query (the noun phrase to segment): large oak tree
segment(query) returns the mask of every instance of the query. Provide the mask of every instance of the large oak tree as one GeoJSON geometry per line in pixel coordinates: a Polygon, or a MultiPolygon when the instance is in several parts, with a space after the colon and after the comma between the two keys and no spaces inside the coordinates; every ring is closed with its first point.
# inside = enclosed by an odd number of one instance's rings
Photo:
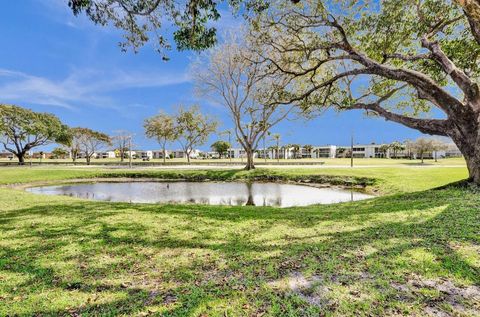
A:
{"type": "Polygon", "coordinates": [[[427,134],[451,137],[466,159],[471,181],[480,184],[480,96],[478,84],[479,75],[480,31],[475,20],[462,4],[470,1],[420,0],[366,1],[303,1],[297,5],[282,1],[265,11],[254,24],[254,35],[263,46],[258,52],[262,63],[267,64],[270,73],[288,77],[288,84],[277,91],[276,102],[292,103],[309,110],[333,107],[341,110],[362,109],[371,115],[379,116],[417,130],[427,134]],[[432,108],[438,109],[443,115],[427,117],[432,108]]]}
{"type": "Polygon", "coordinates": [[[67,140],[67,126],[62,123],[54,114],[34,112],[28,109],[12,105],[0,104],[0,141],[3,145],[5,149],[15,155],[18,159],[20,165],[24,164],[26,154],[33,148],[49,144],[55,142],[64,144],[67,140]]]}

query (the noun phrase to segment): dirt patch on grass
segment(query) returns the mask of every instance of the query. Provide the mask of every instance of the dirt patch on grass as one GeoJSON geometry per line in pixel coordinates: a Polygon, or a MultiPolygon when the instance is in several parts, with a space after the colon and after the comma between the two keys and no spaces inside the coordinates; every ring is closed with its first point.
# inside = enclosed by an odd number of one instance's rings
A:
{"type": "Polygon", "coordinates": [[[324,280],[319,276],[315,276],[305,277],[301,272],[293,272],[289,277],[268,283],[268,285],[274,289],[283,291],[295,295],[304,300],[311,305],[320,306],[318,307],[328,305],[329,301],[327,296],[330,291],[324,284],[324,280]]]}
{"type": "Polygon", "coordinates": [[[414,274],[405,284],[392,283],[392,287],[398,291],[407,298],[421,297],[425,299],[425,292],[433,293],[426,301],[426,305],[424,309],[425,313],[430,316],[475,316],[480,316],[480,287],[475,285],[465,286],[458,286],[448,279],[432,280],[423,278],[414,274]]]}
{"type": "MultiPolygon", "coordinates": [[[[408,278],[406,283],[390,282],[391,287],[396,291],[395,298],[401,302],[416,305],[420,302],[423,306],[422,316],[448,317],[453,316],[480,316],[480,287],[475,285],[463,286],[454,284],[451,280],[445,279],[434,280],[423,278],[417,275],[413,275],[408,278]]],[[[376,285],[374,277],[367,273],[355,274],[351,276],[337,275],[326,277],[318,275],[307,276],[300,272],[296,271],[283,278],[269,282],[268,286],[277,291],[296,296],[310,305],[316,306],[331,311],[335,310],[336,302],[334,288],[338,286],[347,287],[352,286],[348,294],[352,301],[365,298],[365,294],[352,283],[376,285]]]]}

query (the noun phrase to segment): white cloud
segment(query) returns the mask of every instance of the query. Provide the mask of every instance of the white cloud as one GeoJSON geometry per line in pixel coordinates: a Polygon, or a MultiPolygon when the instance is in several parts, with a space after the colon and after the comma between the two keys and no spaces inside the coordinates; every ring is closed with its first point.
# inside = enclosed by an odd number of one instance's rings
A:
{"type": "Polygon", "coordinates": [[[106,108],[120,109],[112,97],[108,93],[134,88],[142,88],[161,87],[189,82],[190,78],[185,73],[171,74],[148,72],[135,72],[115,71],[111,72],[88,69],[74,71],[61,81],[5,69],[0,69],[0,102],[26,103],[55,106],[74,110],[80,105],[87,105],[106,108]]]}

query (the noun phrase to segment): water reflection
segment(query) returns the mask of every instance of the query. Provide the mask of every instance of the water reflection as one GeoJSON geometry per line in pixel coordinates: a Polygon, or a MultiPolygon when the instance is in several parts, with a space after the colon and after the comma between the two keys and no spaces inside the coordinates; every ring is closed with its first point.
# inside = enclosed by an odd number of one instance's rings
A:
{"type": "Polygon", "coordinates": [[[39,187],[27,189],[31,192],[50,195],[65,195],[73,197],[96,200],[118,202],[147,203],[183,203],[221,205],[276,206],[280,207],[301,206],[316,204],[325,204],[366,199],[371,196],[351,190],[346,190],[331,188],[317,188],[308,186],[272,183],[249,183],[231,182],[227,183],[213,182],[206,183],[186,182],[172,182],[168,183],[156,182],[125,182],[123,183],[94,183],[39,187]]]}

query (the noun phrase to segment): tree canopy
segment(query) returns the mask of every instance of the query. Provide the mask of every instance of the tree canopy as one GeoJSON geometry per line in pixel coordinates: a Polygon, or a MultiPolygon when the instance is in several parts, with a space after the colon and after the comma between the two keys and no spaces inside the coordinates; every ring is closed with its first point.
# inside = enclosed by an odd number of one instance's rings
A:
{"type": "Polygon", "coordinates": [[[277,76],[269,76],[256,58],[255,51],[252,47],[253,43],[249,38],[238,39],[233,34],[227,42],[209,51],[206,60],[202,60],[194,66],[193,76],[194,76],[197,90],[200,94],[209,97],[226,108],[233,122],[235,135],[238,141],[245,151],[247,159],[246,169],[254,168],[253,156],[258,147],[259,141],[267,135],[270,129],[288,117],[293,117],[295,106],[277,103],[271,98],[276,89],[287,83],[277,76]]]}
{"type": "Polygon", "coordinates": [[[190,156],[195,146],[204,145],[207,141],[209,136],[214,132],[215,132],[218,125],[218,121],[211,117],[200,112],[200,108],[196,105],[186,108],[180,107],[179,111],[175,118],[176,118],[177,129],[179,137],[179,140],[186,154],[188,162],[190,162],[190,156]]]}
{"type": "Polygon", "coordinates": [[[89,165],[93,156],[107,145],[111,145],[111,138],[107,134],[86,128],[78,127],[74,127],[76,128],[71,128],[69,132],[70,136],[70,140],[69,145],[71,146],[71,150],[75,160],[77,155],[81,153],[84,155],[88,166],[89,165]]]}
{"type": "Polygon", "coordinates": [[[124,41],[119,44],[122,50],[127,50],[130,46],[135,52],[148,41],[153,41],[158,52],[162,53],[164,60],[169,59],[164,51],[170,49],[171,45],[168,39],[171,35],[166,31],[173,26],[173,38],[179,50],[192,50],[199,51],[213,46],[217,41],[217,29],[210,23],[219,19],[221,11],[218,6],[222,3],[230,6],[234,14],[240,11],[247,12],[259,12],[267,7],[267,2],[263,0],[189,0],[182,2],[170,0],[69,0],[68,5],[76,16],[84,12],[94,23],[104,26],[110,24],[123,31],[124,41]]]}
{"type": "Polygon", "coordinates": [[[13,105],[0,104],[0,141],[3,145],[5,149],[15,155],[19,159],[19,164],[23,164],[26,153],[33,148],[54,142],[61,143],[67,142],[67,126],[63,124],[54,114],[34,112],[28,109],[13,105]]]}
{"type": "Polygon", "coordinates": [[[211,145],[211,149],[218,153],[220,158],[231,148],[231,144],[230,143],[225,141],[220,140],[215,142],[211,145]]]}
{"type": "Polygon", "coordinates": [[[175,141],[179,136],[179,129],[176,124],[176,118],[165,113],[161,112],[153,117],[145,119],[144,125],[145,133],[148,138],[155,138],[159,143],[162,147],[163,155],[163,160],[165,164],[166,158],[166,143],[170,141],[175,141]]]}
{"type": "Polygon", "coordinates": [[[319,1],[308,0],[295,4],[278,0],[254,22],[252,31],[261,61],[267,67],[270,74],[281,75],[288,79],[286,85],[276,91],[276,102],[288,104],[293,103],[304,109],[312,112],[330,107],[340,110],[359,109],[364,110],[370,115],[379,116],[425,133],[451,137],[465,156],[471,179],[480,184],[480,96],[478,84],[479,74],[480,30],[457,2],[436,0],[334,1],[319,1]],[[434,107],[444,113],[440,118],[427,118],[423,115],[434,107]]]}

